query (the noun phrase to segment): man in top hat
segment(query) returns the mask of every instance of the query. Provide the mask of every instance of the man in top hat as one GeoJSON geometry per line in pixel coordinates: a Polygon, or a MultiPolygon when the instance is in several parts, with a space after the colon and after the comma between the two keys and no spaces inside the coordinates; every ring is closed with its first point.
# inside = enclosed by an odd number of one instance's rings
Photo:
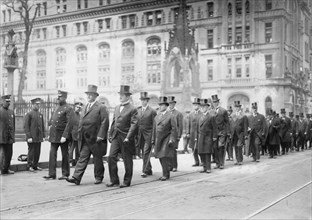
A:
{"type": "Polygon", "coordinates": [[[33,172],[36,170],[42,170],[38,165],[41,149],[41,141],[42,143],[45,136],[44,120],[43,115],[39,110],[41,102],[41,98],[35,98],[31,100],[32,108],[32,110],[25,115],[24,122],[24,130],[26,135],[26,139],[28,146],[27,166],[29,171],[33,172]]]}
{"type": "Polygon", "coordinates": [[[50,129],[49,140],[51,143],[49,158],[49,171],[48,175],[43,177],[47,180],[56,179],[56,174],[57,152],[58,148],[61,147],[62,157],[62,175],[58,180],[65,180],[70,175],[70,171],[68,150],[68,146],[71,129],[72,128],[71,124],[71,120],[73,112],[72,107],[66,102],[67,98],[67,92],[65,91],[58,90],[58,104],[49,122],[50,129]]]}
{"type": "Polygon", "coordinates": [[[183,114],[179,111],[176,109],[175,104],[176,106],[176,101],[174,96],[168,96],[169,109],[169,112],[175,116],[177,121],[177,130],[178,136],[177,134],[177,139],[174,143],[175,148],[174,149],[174,155],[172,159],[172,163],[170,169],[172,172],[176,172],[177,170],[178,165],[177,156],[177,150],[179,146],[179,142],[183,132],[183,114]]]}
{"type": "Polygon", "coordinates": [[[213,142],[218,139],[217,138],[217,127],[216,122],[213,115],[209,114],[208,107],[211,105],[208,103],[208,99],[200,99],[200,102],[202,115],[199,120],[198,125],[198,129],[195,134],[197,138],[198,142],[198,153],[200,156],[203,163],[203,169],[200,173],[210,173],[211,171],[211,158],[213,151],[213,142]]]}
{"type": "Polygon", "coordinates": [[[298,122],[296,118],[294,118],[294,114],[293,112],[289,112],[289,116],[291,123],[291,149],[292,151],[296,149],[297,147],[297,139],[299,131],[299,126],[298,122]]]}
{"type": "Polygon", "coordinates": [[[186,112],[185,110],[185,115],[183,117],[183,130],[182,134],[183,142],[183,153],[185,154],[189,153],[188,148],[190,140],[190,130],[191,126],[190,119],[190,112],[188,109],[186,112]]]}
{"type": "Polygon", "coordinates": [[[228,158],[227,157],[226,161],[233,161],[233,135],[234,129],[233,131],[234,127],[233,129],[234,124],[232,115],[233,111],[232,106],[228,106],[227,112],[228,110],[229,123],[230,131],[230,135],[227,140],[226,146],[226,150],[228,158]]]}
{"type": "Polygon", "coordinates": [[[267,139],[269,154],[270,155],[269,158],[275,158],[275,157],[278,153],[278,149],[280,146],[280,139],[279,135],[280,131],[280,119],[277,117],[276,112],[271,109],[268,111],[269,121],[268,134],[267,139]]]}
{"type": "Polygon", "coordinates": [[[96,101],[97,96],[99,95],[97,91],[97,86],[93,85],[88,85],[88,90],[84,93],[86,93],[88,102],[82,111],[81,118],[79,123],[78,134],[78,147],[80,151],[80,156],[76,165],[74,173],[71,178],[68,178],[67,181],[79,185],[86,169],[92,153],[94,164],[94,174],[95,180],[94,184],[98,184],[102,183],[104,176],[104,168],[103,161],[102,157],[106,154],[107,150],[107,136],[109,125],[109,115],[108,111],[104,105],[96,101]]]}
{"type": "Polygon", "coordinates": [[[301,146],[301,150],[304,151],[305,139],[305,134],[307,127],[307,123],[305,119],[304,118],[304,114],[302,113],[299,114],[298,129],[298,140],[297,151],[299,151],[301,146]]]}
{"type": "Polygon", "coordinates": [[[117,159],[118,153],[121,153],[123,160],[125,168],[125,173],[124,177],[123,182],[120,186],[120,188],[126,187],[130,186],[132,178],[133,172],[133,155],[135,155],[135,141],[134,141],[137,130],[138,117],[138,113],[137,109],[130,102],[130,97],[132,93],[130,91],[130,86],[126,85],[121,85],[119,95],[120,93],[120,105],[116,106],[114,111],[113,122],[112,122],[109,134],[109,139],[111,143],[110,151],[108,159],[109,172],[110,176],[110,183],[106,185],[109,187],[118,186],[120,183],[118,175],[117,159]]]}
{"type": "Polygon", "coordinates": [[[80,156],[80,151],[78,148],[78,129],[80,118],[80,114],[83,107],[83,103],[82,100],[75,100],[74,105],[74,111],[73,115],[72,122],[71,139],[69,145],[69,159],[72,164],[72,166],[75,166],[80,156]],[[75,153],[75,159],[74,156],[74,151],[75,153]]]}
{"type": "Polygon", "coordinates": [[[225,153],[225,149],[227,141],[227,138],[231,137],[230,136],[230,127],[228,114],[227,110],[220,106],[220,100],[217,95],[213,95],[211,96],[215,112],[215,118],[217,126],[217,137],[218,135],[215,145],[215,155],[216,165],[215,169],[219,169],[217,168],[223,169],[224,167],[225,153]]]}
{"type": "Polygon", "coordinates": [[[162,177],[158,178],[162,181],[165,181],[170,178],[170,165],[172,161],[172,157],[174,156],[175,148],[175,143],[177,140],[177,124],[176,117],[171,113],[167,109],[169,105],[167,101],[167,97],[162,97],[162,95],[159,99],[159,112],[154,120],[152,138],[152,143],[155,147],[154,148],[155,158],[159,158],[162,168],[162,177]]]}
{"type": "Polygon", "coordinates": [[[311,149],[312,145],[311,147],[312,143],[312,116],[311,114],[307,114],[307,125],[308,123],[307,128],[305,134],[307,138],[307,139],[309,142],[309,149],[311,149]]]}
{"type": "Polygon", "coordinates": [[[154,119],[157,114],[156,110],[155,110],[148,105],[148,103],[150,99],[147,92],[141,92],[140,95],[140,99],[142,104],[143,105],[138,108],[138,143],[139,147],[142,151],[143,163],[142,172],[141,176],[144,178],[148,175],[152,175],[152,167],[150,161],[150,155],[152,146],[151,143],[152,134],[153,126],[154,119]]]}
{"type": "Polygon", "coordinates": [[[10,99],[11,95],[5,95],[1,97],[2,101],[2,105],[0,108],[0,152],[2,152],[1,156],[0,161],[1,174],[14,174],[14,171],[9,170],[13,152],[13,144],[15,141],[15,116],[13,110],[9,109],[10,103],[10,99]]]}
{"type": "Polygon", "coordinates": [[[257,103],[252,103],[251,109],[252,113],[249,117],[249,125],[248,129],[250,133],[250,150],[252,154],[253,158],[253,162],[260,162],[260,154],[261,144],[265,142],[265,138],[266,120],[263,114],[258,113],[258,108],[257,103]]]}
{"type": "Polygon", "coordinates": [[[291,142],[292,130],[291,121],[286,115],[286,111],[285,109],[281,109],[281,113],[280,122],[281,123],[280,127],[280,131],[279,135],[280,135],[282,151],[282,155],[288,154],[288,152],[291,146],[291,142]]]}
{"type": "Polygon", "coordinates": [[[243,161],[243,147],[247,138],[248,123],[248,119],[247,117],[242,110],[241,106],[240,101],[234,101],[235,112],[232,115],[233,124],[232,137],[232,146],[234,146],[235,150],[236,163],[233,164],[237,165],[242,165],[243,161]]]}
{"type": "Polygon", "coordinates": [[[194,98],[193,105],[193,110],[190,114],[189,119],[190,117],[190,143],[189,145],[193,152],[193,155],[195,163],[193,165],[194,167],[200,165],[200,161],[198,151],[198,140],[195,134],[198,133],[198,122],[202,115],[202,113],[200,110],[200,98],[194,98]]]}

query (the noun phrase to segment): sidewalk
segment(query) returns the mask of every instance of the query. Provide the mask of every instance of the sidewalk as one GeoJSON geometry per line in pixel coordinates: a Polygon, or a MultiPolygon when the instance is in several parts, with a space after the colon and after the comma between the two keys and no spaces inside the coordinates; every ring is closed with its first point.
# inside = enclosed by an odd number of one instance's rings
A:
{"type": "MultiPolygon", "coordinates": [[[[24,162],[18,161],[18,156],[22,154],[27,154],[28,152],[28,146],[26,142],[22,142],[17,142],[13,144],[13,152],[10,169],[16,172],[17,171],[26,171],[27,169],[27,162],[24,162]]],[[[49,155],[50,149],[50,142],[46,141],[41,144],[41,152],[38,166],[42,168],[48,168],[49,155]]],[[[61,161],[62,157],[60,148],[59,148],[57,156],[57,167],[61,167],[61,161]]],[[[178,154],[182,153],[183,147],[183,141],[181,140],[179,144],[178,154]]],[[[110,143],[108,143],[107,155],[102,159],[106,160],[109,153],[110,145],[110,143]]],[[[91,164],[93,163],[93,159],[91,158],[89,163],[91,164]]],[[[191,150],[188,151],[191,152],[191,150]]]]}

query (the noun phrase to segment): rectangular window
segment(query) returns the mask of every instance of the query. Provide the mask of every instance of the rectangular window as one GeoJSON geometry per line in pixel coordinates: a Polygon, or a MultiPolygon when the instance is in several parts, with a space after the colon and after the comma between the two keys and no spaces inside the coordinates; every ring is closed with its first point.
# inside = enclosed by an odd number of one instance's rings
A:
{"type": "Polygon", "coordinates": [[[88,8],[88,0],[84,0],[84,8],[88,8]]]}
{"type": "Polygon", "coordinates": [[[2,12],[3,17],[2,15],[3,18],[3,22],[6,22],[6,11],[4,9],[2,12]]]}
{"type": "Polygon", "coordinates": [[[105,4],[110,5],[111,3],[111,1],[109,0],[107,0],[107,3],[105,4]]]}
{"type": "MultiPolygon", "coordinates": [[[[8,21],[11,22],[11,9],[8,9],[8,21]]],[[[39,3],[39,5],[40,5],[40,4],[39,3]]]]}
{"type": "Polygon", "coordinates": [[[63,36],[66,37],[67,35],[67,26],[66,25],[62,25],[63,32],[63,36]]]}
{"type": "Polygon", "coordinates": [[[42,5],[43,3],[44,15],[47,15],[47,2],[43,2],[42,5]]]}
{"type": "Polygon", "coordinates": [[[110,27],[111,18],[106,18],[105,20],[106,26],[106,30],[109,31],[111,26],[110,27]]]}
{"type": "Polygon", "coordinates": [[[61,13],[60,5],[57,5],[57,14],[61,13]]]}
{"type": "Polygon", "coordinates": [[[213,29],[208,29],[207,32],[207,48],[210,49],[214,47],[213,40],[213,29]]]}
{"type": "Polygon", "coordinates": [[[236,0],[236,14],[241,15],[242,13],[242,0],[236,0]]]}
{"type": "Polygon", "coordinates": [[[235,42],[237,44],[242,43],[242,27],[236,27],[235,30],[236,39],[235,42]]]}
{"type": "Polygon", "coordinates": [[[105,0],[99,0],[99,6],[103,6],[103,1],[105,0]]]}
{"type": "Polygon", "coordinates": [[[265,42],[268,43],[272,42],[272,23],[265,23],[265,42]]]}
{"type": "Polygon", "coordinates": [[[121,16],[121,23],[122,29],[126,29],[127,27],[127,16],[121,16]]]}
{"type": "Polygon", "coordinates": [[[272,0],[265,0],[265,6],[266,10],[271,10],[272,8],[272,0]]]}
{"type": "Polygon", "coordinates": [[[242,77],[242,59],[241,57],[237,57],[236,59],[235,57],[235,67],[236,77],[238,78],[242,77]]]}
{"type": "Polygon", "coordinates": [[[230,58],[227,59],[228,73],[227,78],[232,78],[232,59],[230,58]]]}
{"type": "Polygon", "coordinates": [[[134,28],[135,26],[135,15],[129,15],[129,22],[130,28],[134,28]]]}
{"type": "Polygon", "coordinates": [[[67,10],[67,5],[63,5],[63,12],[66,12],[67,10]]]}
{"type": "Polygon", "coordinates": [[[81,34],[81,30],[80,23],[76,23],[77,35],[80,35],[81,34]]]}
{"type": "Polygon", "coordinates": [[[208,2],[207,5],[208,17],[213,17],[214,15],[214,3],[212,2],[208,2]]]}
{"type": "Polygon", "coordinates": [[[40,29],[37,29],[36,32],[36,38],[39,39],[40,39],[40,29]]]}
{"type": "Polygon", "coordinates": [[[272,76],[272,55],[265,55],[265,62],[266,74],[266,78],[271,78],[272,76]]]}
{"type": "Polygon", "coordinates": [[[41,4],[39,3],[37,3],[37,16],[40,17],[41,15],[41,4]]]}
{"type": "Polygon", "coordinates": [[[232,44],[232,28],[228,28],[228,44],[232,44]]]}
{"type": "Polygon", "coordinates": [[[208,72],[207,77],[207,81],[212,81],[213,79],[213,60],[207,60],[207,70],[208,72]]]}
{"type": "Polygon", "coordinates": [[[160,25],[162,22],[162,11],[156,11],[156,25],[160,25]]]}
{"type": "Polygon", "coordinates": [[[101,19],[97,20],[98,24],[98,32],[104,31],[103,30],[103,21],[104,20],[101,19]]]}
{"type": "Polygon", "coordinates": [[[249,43],[250,41],[250,26],[246,26],[245,29],[245,42],[249,43]]]}
{"type": "Polygon", "coordinates": [[[77,9],[81,9],[81,0],[77,0],[77,9]]]}
{"type": "Polygon", "coordinates": [[[305,42],[305,59],[308,63],[309,61],[309,46],[307,42],[305,42]]]}
{"type": "Polygon", "coordinates": [[[246,77],[249,77],[250,75],[250,57],[249,56],[245,56],[245,73],[246,77]]]}
{"type": "Polygon", "coordinates": [[[134,82],[135,77],[134,72],[134,65],[132,64],[128,64],[123,66],[122,65],[121,78],[122,83],[129,84],[133,84],[134,82]]]}
{"type": "Polygon", "coordinates": [[[152,64],[148,64],[147,67],[147,83],[150,84],[159,84],[161,80],[161,64],[159,63],[154,63],[152,64]]]}
{"type": "Polygon", "coordinates": [[[47,29],[45,28],[41,29],[43,30],[43,39],[47,39],[47,29]]]}
{"type": "Polygon", "coordinates": [[[83,22],[83,26],[84,34],[87,34],[88,32],[88,22],[83,22]]]}
{"type": "Polygon", "coordinates": [[[152,12],[148,12],[147,14],[146,12],[147,26],[149,26],[153,25],[153,13],[152,12]]]}
{"type": "Polygon", "coordinates": [[[309,34],[309,25],[308,20],[305,16],[305,32],[308,36],[309,34]]]}
{"type": "Polygon", "coordinates": [[[56,31],[56,38],[59,38],[60,36],[60,27],[58,26],[55,27],[56,31]]]}

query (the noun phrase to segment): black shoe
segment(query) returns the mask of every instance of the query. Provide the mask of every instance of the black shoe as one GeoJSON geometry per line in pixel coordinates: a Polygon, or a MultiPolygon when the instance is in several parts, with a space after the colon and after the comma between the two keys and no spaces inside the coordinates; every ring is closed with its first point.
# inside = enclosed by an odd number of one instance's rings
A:
{"type": "Polygon", "coordinates": [[[211,170],[207,170],[206,173],[211,173],[211,170]]]}
{"type": "Polygon", "coordinates": [[[80,185],[80,181],[74,178],[66,178],[66,181],[70,183],[73,183],[77,185],[80,185]]]}
{"type": "Polygon", "coordinates": [[[57,179],[59,180],[64,180],[68,179],[68,176],[62,176],[57,179]]]}
{"type": "Polygon", "coordinates": [[[42,168],[38,167],[35,167],[34,170],[41,171],[42,171],[42,168]]]}
{"type": "Polygon", "coordinates": [[[197,164],[193,164],[192,167],[196,167],[200,165],[196,163],[197,164]]]}
{"type": "Polygon", "coordinates": [[[42,177],[47,180],[54,179],[56,179],[56,176],[53,176],[50,175],[42,177]]]}
{"type": "Polygon", "coordinates": [[[120,185],[120,189],[121,188],[129,187],[130,185],[131,184],[126,184],[124,183],[120,185]]]}
{"type": "Polygon", "coordinates": [[[208,171],[206,170],[201,170],[200,173],[206,173],[208,171]]]}
{"type": "Polygon", "coordinates": [[[101,184],[102,182],[102,180],[98,179],[96,179],[94,183],[95,184],[101,184]]]}
{"type": "Polygon", "coordinates": [[[213,168],[215,169],[219,169],[221,167],[218,165],[213,168]]]}
{"type": "Polygon", "coordinates": [[[146,172],[144,173],[149,176],[149,175],[153,175],[153,172],[151,171],[146,172]]]}
{"type": "Polygon", "coordinates": [[[160,177],[159,180],[164,181],[165,181],[169,178],[162,176],[164,177],[160,177]]]}
{"type": "Polygon", "coordinates": [[[147,174],[146,173],[142,173],[141,176],[143,178],[147,177],[147,174]]]}
{"type": "Polygon", "coordinates": [[[220,165],[220,169],[224,169],[224,165],[220,165]]]}
{"type": "Polygon", "coordinates": [[[109,183],[105,185],[108,187],[118,187],[119,185],[119,183],[109,183]]]}
{"type": "Polygon", "coordinates": [[[2,176],[3,175],[14,174],[15,172],[11,170],[6,170],[8,171],[1,171],[2,176]]]}

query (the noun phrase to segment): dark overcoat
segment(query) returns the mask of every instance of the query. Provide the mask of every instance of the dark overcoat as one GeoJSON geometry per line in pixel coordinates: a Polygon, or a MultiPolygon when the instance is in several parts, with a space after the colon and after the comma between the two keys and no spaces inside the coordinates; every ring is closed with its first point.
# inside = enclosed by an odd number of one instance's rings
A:
{"type": "Polygon", "coordinates": [[[278,117],[274,117],[271,121],[269,125],[268,135],[267,139],[267,143],[270,145],[280,145],[280,139],[279,135],[280,129],[280,119],[278,117]]]}
{"type": "MultiPolygon", "coordinates": [[[[138,110],[138,143],[145,143],[141,141],[142,136],[144,138],[145,142],[150,144],[152,135],[154,118],[157,114],[156,110],[149,106],[148,105],[143,113],[142,108],[141,106],[138,110]]],[[[140,146],[141,149],[143,149],[143,146],[140,146]]]]}
{"type": "Polygon", "coordinates": [[[177,127],[177,138],[180,139],[182,135],[183,131],[183,114],[181,112],[174,108],[174,109],[169,111],[176,117],[177,127]]]}
{"type": "MultiPolygon", "coordinates": [[[[309,118],[306,132],[307,134],[307,139],[311,140],[312,138],[312,119],[310,119],[309,118]]],[[[312,146],[311,144],[312,144],[310,141],[310,146],[312,146]]]]}
{"type": "Polygon", "coordinates": [[[84,107],[82,111],[81,118],[79,125],[78,132],[78,147],[80,151],[82,148],[82,144],[86,143],[89,148],[93,154],[100,155],[105,155],[107,151],[107,137],[109,125],[109,115],[108,111],[105,106],[96,101],[87,112],[86,110],[87,106],[84,107]],[[104,139],[97,142],[97,137],[104,139]]]}
{"type": "Polygon", "coordinates": [[[239,112],[238,116],[236,113],[231,115],[232,117],[233,122],[232,129],[233,144],[236,146],[241,146],[244,144],[244,140],[246,136],[247,138],[248,121],[247,117],[243,112],[239,112]]]}
{"type": "Polygon", "coordinates": [[[291,138],[292,128],[290,119],[287,117],[281,117],[280,120],[280,130],[279,134],[281,139],[281,142],[291,142],[291,138]]]}
{"type": "Polygon", "coordinates": [[[196,111],[198,112],[193,111],[192,113],[191,111],[189,118],[190,116],[190,145],[189,143],[190,148],[194,150],[195,144],[195,139],[198,138],[194,135],[197,133],[198,133],[198,124],[200,117],[201,119],[202,113],[201,111],[196,111]]]}
{"type": "Polygon", "coordinates": [[[15,141],[15,117],[14,113],[11,109],[7,109],[2,106],[0,108],[0,144],[13,144],[15,141]]]}
{"type": "Polygon", "coordinates": [[[49,124],[50,128],[49,141],[52,143],[61,143],[61,137],[63,137],[67,139],[70,137],[71,127],[72,129],[71,122],[73,112],[72,107],[65,103],[66,104],[58,105],[56,108],[48,124],[49,124]]]}
{"type": "Polygon", "coordinates": [[[292,118],[290,119],[291,123],[291,127],[293,136],[297,136],[299,132],[299,125],[298,120],[294,119],[296,118],[292,118]]]}
{"type": "Polygon", "coordinates": [[[255,115],[251,114],[248,118],[249,127],[251,128],[251,139],[253,139],[256,137],[258,137],[263,145],[264,141],[265,143],[265,139],[266,125],[266,120],[264,116],[262,114],[258,113],[255,115]]]}
{"type": "Polygon", "coordinates": [[[206,153],[212,154],[213,152],[213,138],[217,138],[217,127],[214,116],[213,116],[208,113],[205,115],[203,114],[198,123],[198,134],[195,136],[198,136],[198,153],[201,154],[208,154],[206,153]]]}
{"type": "Polygon", "coordinates": [[[227,110],[221,107],[219,107],[218,110],[215,110],[215,119],[217,127],[217,131],[219,136],[225,136],[230,134],[230,127],[228,114],[227,110]]]}
{"type": "Polygon", "coordinates": [[[24,129],[26,136],[26,141],[30,138],[32,138],[32,142],[35,143],[43,142],[43,138],[45,137],[45,132],[44,123],[43,114],[41,113],[37,110],[32,110],[26,114],[24,120],[24,129]]]}
{"type": "Polygon", "coordinates": [[[176,117],[171,113],[167,111],[166,111],[164,115],[161,112],[155,117],[153,127],[152,143],[156,144],[155,145],[154,149],[155,157],[158,158],[169,157],[173,157],[174,155],[174,143],[177,139],[177,124],[176,117]],[[173,144],[169,144],[170,139],[173,144]]]}
{"type": "Polygon", "coordinates": [[[81,117],[81,113],[79,112],[74,112],[73,114],[72,121],[72,125],[71,134],[72,140],[77,141],[78,141],[78,131],[80,119],[81,117]]]}

